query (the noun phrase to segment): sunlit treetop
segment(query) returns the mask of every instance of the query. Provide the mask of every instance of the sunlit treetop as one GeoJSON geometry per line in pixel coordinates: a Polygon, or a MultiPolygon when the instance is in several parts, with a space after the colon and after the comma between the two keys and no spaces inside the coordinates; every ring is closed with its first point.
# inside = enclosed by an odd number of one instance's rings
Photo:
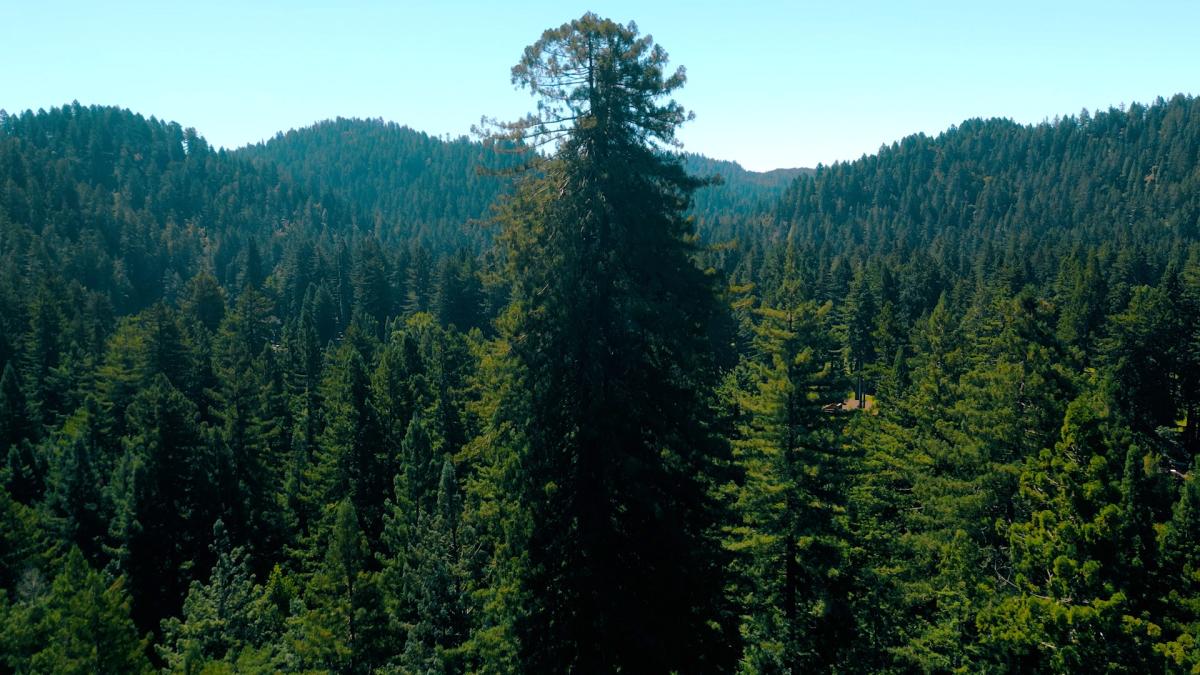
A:
{"type": "Polygon", "coordinates": [[[667,74],[668,54],[650,35],[640,36],[635,22],[623,25],[588,12],[580,18],[544,32],[538,41],[527,47],[519,63],[512,68],[512,82],[538,99],[536,111],[517,121],[504,123],[484,120],[485,126],[496,130],[492,138],[541,145],[560,142],[570,134],[613,141],[679,146],[674,134],[679,125],[695,116],[668,96],[687,81],[683,66],[667,74]]]}

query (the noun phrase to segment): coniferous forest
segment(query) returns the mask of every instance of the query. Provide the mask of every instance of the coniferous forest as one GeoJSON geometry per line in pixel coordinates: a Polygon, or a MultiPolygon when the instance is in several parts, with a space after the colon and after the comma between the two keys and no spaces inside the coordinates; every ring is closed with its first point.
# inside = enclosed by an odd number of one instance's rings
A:
{"type": "Polygon", "coordinates": [[[536,112],[514,122],[484,122],[476,139],[437,138],[382,120],[330,120],[234,151],[213,149],[195,129],[111,107],[73,105],[0,115],[0,673],[619,673],[1200,672],[1200,100],[1183,95],[1029,125],[973,118],[936,136],[913,135],[853,162],[763,174],[681,151],[674,135],[691,114],[672,98],[686,78],[639,29],[588,14],[543,34],[512,69],[513,83],[535,95],[536,112]]]}

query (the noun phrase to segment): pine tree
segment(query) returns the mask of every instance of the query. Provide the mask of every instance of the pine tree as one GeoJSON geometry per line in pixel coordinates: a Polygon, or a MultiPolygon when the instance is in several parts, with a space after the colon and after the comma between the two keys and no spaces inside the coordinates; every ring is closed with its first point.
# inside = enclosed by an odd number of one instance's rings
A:
{"type": "Polygon", "coordinates": [[[73,435],[64,437],[56,453],[56,464],[52,467],[50,485],[45,504],[54,519],[56,533],[63,544],[77,546],[92,564],[100,562],[103,548],[107,542],[109,515],[103,493],[102,473],[93,462],[102,454],[86,428],[73,435]]]}
{"type": "Polygon", "coordinates": [[[538,114],[506,127],[509,139],[558,144],[553,158],[527,179],[501,218],[514,299],[502,324],[515,364],[513,395],[502,415],[519,429],[506,491],[524,515],[509,520],[523,561],[514,567],[518,602],[512,621],[524,670],[604,672],[629,668],[649,672],[722,670],[732,661],[732,625],[722,597],[724,559],[715,537],[715,509],[703,474],[723,448],[704,425],[713,375],[706,329],[715,307],[712,283],[693,263],[684,211],[698,181],[687,176],[678,161],[659,152],[656,143],[672,144],[676,127],[689,116],[676,102],[659,102],[683,84],[684,72],[666,73],[667,52],[628,26],[589,15],[545,32],[513,70],[513,80],[541,98],[538,114]]]}
{"type": "Polygon", "coordinates": [[[409,557],[410,579],[407,585],[414,590],[416,622],[408,633],[401,664],[410,673],[450,673],[463,671],[461,648],[467,637],[466,586],[466,571],[463,541],[460,530],[462,505],[453,464],[447,456],[442,465],[434,508],[430,511],[422,511],[417,527],[418,538],[409,557]]]}
{"type": "Polygon", "coordinates": [[[733,455],[743,477],[736,495],[737,520],[727,545],[739,555],[743,600],[745,604],[743,669],[747,672],[807,672],[838,661],[837,649],[848,649],[853,641],[848,609],[852,571],[848,569],[850,545],[845,510],[847,487],[845,459],[838,454],[837,419],[824,411],[825,405],[842,400],[845,383],[836,364],[836,345],[829,327],[830,302],[820,307],[807,303],[785,309],[759,308],[756,342],[759,359],[748,365],[751,388],[741,399],[746,419],[733,455]]]}
{"type": "Polygon", "coordinates": [[[382,601],[375,576],[367,568],[369,561],[366,541],[360,529],[353,505],[348,499],[334,506],[332,524],[323,543],[325,555],[309,581],[304,598],[304,610],[289,622],[297,657],[304,668],[323,669],[345,673],[369,673],[383,664],[385,657],[380,647],[387,643],[385,633],[388,623],[382,612],[382,601]]]}
{"type": "Polygon", "coordinates": [[[438,269],[435,300],[433,304],[438,323],[446,327],[452,326],[465,333],[482,325],[483,297],[483,289],[479,277],[475,259],[464,250],[457,256],[443,258],[439,264],[438,269]]]}
{"type": "Polygon", "coordinates": [[[404,307],[404,313],[409,314],[428,311],[433,297],[433,261],[430,253],[421,243],[417,242],[412,245],[407,270],[407,279],[405,285],[406,293],[404,307]]]}
{"type": "Polygon", "coordinates": [[[179,610],[191,581],[208,571],[212,561],[207,544],[212,525],[219,516],[215,455],[197,424],[198,409],[160,373],[148,388],[138,393],[129,408],[129,434],[125,439],[125,450],[111,488],[118,509],[114,529],[120,545],[118,556],[121,568],[129,579],[135,619],[143,629],[157,628],[160,621],[179,610]]]}
{"type": "Polygon", "coordinates": [[[7,362],[0,377],[0,450],[7,454],[9,448],[30,437],[31,433],[27,403],[16,370],[7,362]]]}
{"type": "MultiPolygon", "coordinates": [[[[195,672],[216,661],[241,664],[251,659],[260,663],[262,669],[282,669],[284,665],[278,647],[274,642],[282,635],[283,617],[278,616],[278,599],[272,600],[270,596],[274,591],[255,584],[245,548],[233,546],[221,520],[214,523],[212,550],[216,560],[207,583],[193,582],[183,606],[182,617],[169,617],[163,624],[163,637],[158,649],[160,656],[173,672],[195,672]]],[[[272,581],[277,590],[280,582],[277,578],[272,581]]]]}
{"type": "Polygon", "coordinates": [[[265,298],[252,288],[246,288],[238,298],[236,305],[222,323],[215,347],[214,369],[218,382],[217,390],[212,392],[223,456],[222,485],[226,522],[234,540],[249,547],[260,562],[264,554],[278,548],[281,537],[279,517],[273,496],[279,491],[282,476],[277,468],[284,458],[279,453],[283,431],[279,425],[287,420],[277,419],[280,404],[272,399],[273,361],[271,354],[269,320],[270,310],[265,298]]]}
{"type": "Polygon", "coordinates": [[[861,484],[855,487],[856,539],[864,542],[872,598],[859,615],[863,632],[882,642],[866,653],[889,650],[900,666],[925,670],[982,668],[991,657],[977,636],[979,613],[1011,591],[1009,542],[1002,532],[1007,524],[1024,517],[1016,479],[1024,462],[1055,440],[1065,405],[1073,391],[1073,380],[1056,366],[1063,358],[1041,305],[1031,299],[984,295],[956,321],[944,297],[915,331],[910,386],[854,427],[855,444],[864,450],[861,484]]]}
{"type": "Polygon", "coordinates": [[[29,326],[25,337],[22,380],[25,386],[31,433],[40,438],[44,426],[54,425],[56,414],[64,412],[63,397],[66,392],[65,383],[59,381],[55,375],[66,350],[63,312],[53,289],[43,285],[36,292],[29,307],[29,326]]]}
{"type": "Polygon", "coordinates": [[[207,329],[214,332],[218,329],[225,315],[226,309],[225,295],[217,279],[211,274],[206,272],[197,275],[189,281],[183,309],[186,314],[197,321],[207,329]]]}
{"type": "Polygon", "coordinates": [[[860,407],[865,407],[867,385],[865,381],[866,373],[877,357],[874,341],[874,331],[878,317],[879,310],[870,280],[865,271],[860,270],[850,286],[849,296],[844,306],[845,338],[846,361],[850,373],[854,380],[855,395],[860,407]]]}
{"type": "Polygon", "coordinates": [[[389,459],[393,450],[381,445],[382,435],[378,417],[370,401],[370,381],[362,355],[348,339],[333,352],[321,388],[324,427],[318,436],[313,458],[305,472],[302,496],[312,514],[330,514],[333,506],[348,498],[354,505],[356,521],[361,523],[369,541],[376,545],[381,530],[384,504],[389,495],[395,465],[389,459]]]}
{"type": "Polygon", "coordinates": [[[415,509],[426,512],[431,512],[437,496],[437,484],[440,466],[435,440],[419,413],[414,415],[408,426],[401,448],[404,476],[404,483],[408,490],[408,503],[415,509]]]}
{"type": "Polygon", "coordinates": [[[249,289],[259,289],[266,278],[267,273],[255,239],[249,239],[245,251],[245,260],[240,279],[240,286],[249,289]]]}
{"type": "Polygon", "coordinates": [[[1200,668],[1200,482],[1196,481],[1200,474],[1195,467],[1183,480],[1180,497],[1174,506],[1171,518],[1160,531],[1158,543],[1160,551],[1163,596],[1161,600],[1163,636],[1154,649],[1165,657],[1169,667],[1183,670],[1200,668]]]}
{"type": "Polygon", "coordinates": [[[411,331],[399,329],[392,331],[381,351],[378,364],[371,376],[371,404],[378,414],[382,429],[384,446],[396,454],[402,464],[405,456],[402,446],[408,434],[408,429],[414,418],[420,416],[421,412],[428,404],[429,392],[427,365],[419,352],[419,347],[411,331]]]}
{"type": "Polygon", "coordinates": [[[5,609],[0,597],[0,633],[7,635],[0,643],[0,661],[14,672],[51,673],[153,673],[146,655],[147,642],[140,637],[130,617],[130,599],[124,588],[122,577],[113,582],[89,567],[79,550],[72,548],[66,557],[61,570],[46,593],[5,609]]]}
{"type": "Polygon", "coordinates": [[[38,574],[43,565],[49,543],[43,530],[41,520],[34,508],[14,500],[5,488],[0,487],[0,595],[5,591],[12,591],[27,574],[38,574]]]}
{"type": "Polygon", "coordinates": [[[388,280],[390,275],[386,261],[377,241],[370,237],[358,246],[352,274],[352,279],[354,290],[354,311],[372,318],[379,326],[383,326],[393,309],[392,291],[388,280]]]}
{"type": "Polygon", "coordinates": [[[1153,527],[1143,519],[1157,470],[1119,409],[1113,380],[1098,375],[1067,408],[1059,442],[1028,460],[1021,474],[1021,495],[1030,501],[1030,515],[1004,528],[1012,550],[1011,584],[1018,594],[999,600],[980,617],[985,643],[997,649],[1009,667],[1020,670],[1137,672],[1154,669],[1157,660],[1152,654],[1153,638],[1160,634],[1159,617],[1143,613],[1148,606],[1145,595],[1154,572],[1153,527]]]}
{"type": "Polygon", "coordinates": [[[20,502],[29,505],[41,497],[44,486],[44,470],[41,459],[31,442],[34,428],[27,403],[16,371],[7,363],[0,379],[0,454],[0,480],[10,496],[20,502]]]}

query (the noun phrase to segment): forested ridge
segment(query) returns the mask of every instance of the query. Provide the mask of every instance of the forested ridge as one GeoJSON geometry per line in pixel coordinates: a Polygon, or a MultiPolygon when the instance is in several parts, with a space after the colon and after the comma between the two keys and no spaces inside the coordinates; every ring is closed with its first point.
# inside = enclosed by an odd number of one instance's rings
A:
{"type": "Polygon", "coordinates": [[[487,229],[469,225],[486,217],[491,204],[499,197],[510,181],[504,169],[520,166],[522,155],[497,153],[467,138],[438,139],[399,125],[378,120],[339,119],[276,135],[272,140],[238,150],[236,154],[262,165],[276,165],[292,174],[310,194],[332,194],[359,207],[376,235],[388,242],[417,242],[434,249],[466,245],[481,249],[487,229]]]}
{"type": "Polygon", "coordinates": [[[913,135],[853,162],[759,174],[679,150],[674,132],[689,116],[671,97],[687,79],[638,28],[587,15],[544,33],[513,68],[513,81],[543,102],[527,119],[486,125],[484,139],[440,139],[379,120],[331,120],[234,151],[213,149],[194,129],[112,108],[76,104],[0,118],[0,672],[471,672],[1200,672],[1200,197],[1200,100],[1183,95],[1031,125],[971,119],[936,136],[913,135]]]}

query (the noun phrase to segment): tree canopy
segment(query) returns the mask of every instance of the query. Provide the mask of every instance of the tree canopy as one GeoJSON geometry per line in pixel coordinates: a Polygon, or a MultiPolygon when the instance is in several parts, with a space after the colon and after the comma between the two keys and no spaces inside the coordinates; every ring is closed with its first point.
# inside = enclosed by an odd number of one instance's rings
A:
{"type": "Polygon", "coordinates": [[[0,116],[0,672],[650,672],[1188,672],[1200,669],[1200,98],[1181,96],[1031,124],[970,119],[935,136],[916,134],[853,162],[760,174],[678,150],[676,130],[691,117],[674,99],[686,79],[649,35],[590,13],[546,32],[526,49],[511,74],[537,103],[528,117],[491,127],[493,143],[436,138],[377,120],[331,120],[237,151],[214,150],[195,129],[111,107],[77,105],[0,116]]]}

